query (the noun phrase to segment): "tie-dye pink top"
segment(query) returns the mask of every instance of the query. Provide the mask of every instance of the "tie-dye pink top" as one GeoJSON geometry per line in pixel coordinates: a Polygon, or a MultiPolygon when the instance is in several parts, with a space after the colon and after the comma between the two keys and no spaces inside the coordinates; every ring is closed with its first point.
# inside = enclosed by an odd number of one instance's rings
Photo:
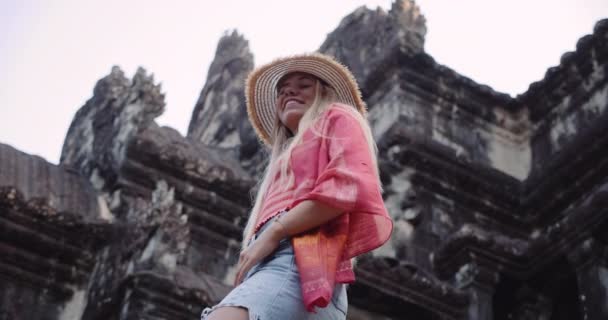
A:
{"type": "Polygon", "coordinates": [[[335,283],[352,283],[355,279],[350,259],[379,247],[388,240],[392,231],[392,222],[384,205],[378,180],[374,173],[371,155],[361,127],[351,112],[356,112],[353,107],[335,103],[305,132],[301,143],[294,148],[290,160],[290,167],[294,175],[295,183],[293,187],[283,191],[277,180],[278,176],[273,180],[265,197],[255,230],[283,209],[289,209],[306,200],[314,200],[344,211],[339,217],[309,232],[292,238],[296,262],[300,276],[302,293],[307,310],[314,311],[314,306],[323,307],[327,306],[332,296],[335,283]]]}

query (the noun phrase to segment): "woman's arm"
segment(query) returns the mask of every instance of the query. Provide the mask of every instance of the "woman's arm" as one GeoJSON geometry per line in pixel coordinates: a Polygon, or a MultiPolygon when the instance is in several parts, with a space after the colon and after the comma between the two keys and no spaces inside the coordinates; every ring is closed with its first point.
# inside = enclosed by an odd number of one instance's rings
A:
{"type": "Polygon", "coordinates": [[[280,217],[280,220],[271,224],[250,247],[241,252],[237,269],[237,274],[235,280],[235,285],[239,284],[250,269],[259,262],[274,251],[278,246],[280,240],[286,237],[301,233],[317,227],[339,216],[343,211],[326,205],[320,202],[311,200],[305,200],[298,204],[286,214],[280,217]]]}
{"type": "Polygon", "coordinates": [[[339,209],[329,206],[318,201],[310,200],[305,200],[297,205],[286,214],[280,217],[279,223],[273,223],[267,230],[274,238],[279,240],[286,237],[296,235],[322,225],[338,216],[342,213],[339,209]]]}

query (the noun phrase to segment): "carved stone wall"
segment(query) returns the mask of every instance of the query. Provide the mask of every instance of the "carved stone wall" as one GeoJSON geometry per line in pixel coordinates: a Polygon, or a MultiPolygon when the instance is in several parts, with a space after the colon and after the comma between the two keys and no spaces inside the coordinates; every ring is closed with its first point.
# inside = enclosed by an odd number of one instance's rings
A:
{"type": "MultiPolygon", "coordinates": [[[[608,34],[608,19],[598,22],[593,34],[580,39],[576,51],[564,55],[559,66],[550,69],[542,81],[532,84],[526,94],[513,98],[479,84],[439,64],[424,52],[425,20],[414,1],[397,0],[388,11],[360,8],[345,18],[320,47],[320,51],[332,54],[352,69],[362,87],[379,153],[385,203],[396,224],[393,236],[385,246],[358,259],[356,266],[357,282],[349,287],[349,319],[608,319],[608,34]]],[[[250,192],[265,164],[265,149],[260,146],[246,117],[243,92],[244,79],[255,64],[246,39],[234,31],[221,37],[206,82],[192,115],[187,137],[153,122],[166,107],[160,86],[142,68],[129,80],[117,66],[96,84],[93,97],[76,113],[65,140],[60,165],[50,163],[0,143],[0,280],[0,319],[196,319],[204,307],[218,302],[229,290],[250,205],[250,192]]]]}
{"type": "Polygon", "coordinates": [[[85,305],[89,276],[95,268],[95,253],[110,233],[110,212],[88,181],[77,173],[48,163],[42,158],[23,153],[7,145],[0,144],[0,283],[0,319],[68,319],[79,318],[80,312],[85,305]]]}

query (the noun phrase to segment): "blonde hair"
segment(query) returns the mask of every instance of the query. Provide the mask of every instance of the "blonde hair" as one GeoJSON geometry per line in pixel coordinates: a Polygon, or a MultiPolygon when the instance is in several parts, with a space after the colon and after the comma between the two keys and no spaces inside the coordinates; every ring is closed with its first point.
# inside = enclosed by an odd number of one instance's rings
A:
{"type": "MultiPolygon", "coordinates": [[[[279,180],[285,191],[295,183],[294,177],[289,167],[289,160],[292,150],[301,142],[304,132],[310,128],[316,135],[321,135],[317,126],[312,126],[322,113],[329,108],[332,103],[337,102],[337,95],[333,88],[329,86],[317,78],[313,76],[315,80],[315,97],[311,105],[302,117],[298,125],[298,129],[296,134],[292,136],[290,131],[281,122],[275,113],[275,122],[272,134],[273,139],[270,151],[270,158],[263,174],[263,179],[259,182],[253,208],[250,213],[243,235],[242,249],[244,249],[253,235],[254,229],[263,204],[264,198],[275,175],[280,173],[279,180]]],[[[342,108],[349,112],[357,121],[363,130],[364,136],[370,151],[374,172],[378,180],[378,185],[381,186],[378,169],[377,158],[377,147],[372,135],[370,126],[366,118],[353,107],[342,108]]]]}

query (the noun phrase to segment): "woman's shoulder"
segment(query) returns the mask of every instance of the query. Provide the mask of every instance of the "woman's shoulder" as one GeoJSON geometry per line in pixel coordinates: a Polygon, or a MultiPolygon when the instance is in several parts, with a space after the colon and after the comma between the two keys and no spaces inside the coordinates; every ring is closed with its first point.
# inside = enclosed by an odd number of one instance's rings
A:
{"type": "Polygon", "coordinates": [[[362,123],[366,121],[358,111],[353,107],[346,104],[334,102],[329,105],[326,109],[321,112],[307,131],[304,138],[304,140],[315,137],[321,137],[336,131],[347,131],[353,128],[353,126],[361,126],[362,123]]]}
{"type": "Polygon", "coordinates": [[[324,118],[335,121],[336,120],[347,117],[349,119],[356,120],[356,118],[361,116],[357,110],[352,106],[342,103],[334,102],[328,106],[323,115],[324,118]]]}
{"type": "Polygon", "coordinates": [[[312,130],[318,132],[315,136],[319,137],[326,136],[342,136],[347,135],[355,130],[361,130],[366,125],[367,121],[355,108],[349,105],[341,103],[332,103],[321,113],[312,130]]]}

